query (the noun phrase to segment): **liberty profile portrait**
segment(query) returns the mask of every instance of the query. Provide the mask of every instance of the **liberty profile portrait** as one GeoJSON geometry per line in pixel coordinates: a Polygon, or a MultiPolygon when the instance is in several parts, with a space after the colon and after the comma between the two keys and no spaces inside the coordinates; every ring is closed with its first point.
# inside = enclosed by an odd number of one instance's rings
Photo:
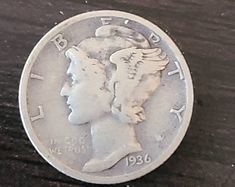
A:
{"type": "Polygon", "coordinates": [[[136,135],[134,126],[146,120],[144,104],[159,87],[161,79],[161,71],[164,70],[169,61],[168,57],[164,51],[158,47],[152,48],[147,39],[140,33],[132,29],[125,26],[109,25],[105,25],[96,29],[94,36],[86,39],[68,49],[65,53],[69,63],[67,74],[71,79],[71,83],[65,83],[61,90],[61,96],[66,97],[68,106],[71,111],[68,117],[68,121],[72,124],[81,125],[86,125],[90,122],[91,131],[92,155],[84,165],[82,169],[83,172],[98,172],[106,170],[112,167],[124,157],[131,153],[142,151],[143,148],[136,135]]]}

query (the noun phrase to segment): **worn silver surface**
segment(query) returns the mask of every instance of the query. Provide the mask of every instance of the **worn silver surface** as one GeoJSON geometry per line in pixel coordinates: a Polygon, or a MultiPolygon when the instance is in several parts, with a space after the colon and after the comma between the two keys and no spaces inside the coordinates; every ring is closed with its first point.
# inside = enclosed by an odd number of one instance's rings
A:
{"type": "Polygon", "coordinates": [[[27,61],[23,72],[20,87],[19,98],[21,115],[25,129],[31,141],[40,154],[51,164],[63,173],[80,180],[95,183],[119,183],[137,178],[153,170],[163,163],[175,150],[184,136],[190,121],[193,104],[193,89],[190,74],[186,63],[181,53],[171,39],[155,25],[135,15],[117,11],[98,11],[78,15],[63,22],[46,34],[35,47],[27,61]]]}

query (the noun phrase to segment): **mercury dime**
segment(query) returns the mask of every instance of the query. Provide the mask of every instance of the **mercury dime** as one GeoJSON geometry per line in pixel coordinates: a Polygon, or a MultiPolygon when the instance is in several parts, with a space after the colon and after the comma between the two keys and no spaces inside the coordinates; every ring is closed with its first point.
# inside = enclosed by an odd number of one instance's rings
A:
{"type": "Polygon", "coordinates": [[[19,101],[22,120],[26,131],[32,143],[43,158],[60,171],[74,178],[88,182],[105,184],[112,183],[118,183],[138,178],[160,166],[177,148],[186,132],[190,121],[193,104],[193,88],[190,73],[184,58],[175,44],[159,27],[140,17],[127,13],[116,11],[96,11],[82,14],[71,18],[59,24],[45,35],[34,48],[25,65],[20,84],[19,101]]]}

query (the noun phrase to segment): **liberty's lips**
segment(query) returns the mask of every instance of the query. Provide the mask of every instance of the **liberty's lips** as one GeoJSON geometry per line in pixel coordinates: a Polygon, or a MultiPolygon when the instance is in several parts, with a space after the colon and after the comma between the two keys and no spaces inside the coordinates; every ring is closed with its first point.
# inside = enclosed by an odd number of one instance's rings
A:
{"type": "Polygon", "coordinates": [[[71,106],[70,98],[68,96],[66,104],[68,105],[69,109],[72,109],[71,106]]]}

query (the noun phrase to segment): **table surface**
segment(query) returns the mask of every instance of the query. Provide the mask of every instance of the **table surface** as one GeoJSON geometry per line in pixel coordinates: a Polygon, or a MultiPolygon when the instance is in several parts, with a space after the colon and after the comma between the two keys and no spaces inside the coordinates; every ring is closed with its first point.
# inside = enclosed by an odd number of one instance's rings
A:
{"type": "Polygon", "coordinates": [[[81,182],[66,176],[52,167],[37,153],[27,137],[22,125],[19,113],[18,98],[18,90],[21,73],[26,60],[37,41],[56,24],[74,15],[92,10],[109,9],[121,10],[139,15],[155,23],[166,32],[176,43],[184,54],[192,75],[195,93],[194,110],[190,126],[183,141],[177,150],[162,166],[150,173],[136,180],[114,186],[136,187],[151,186],[218,186],[231,187],[235,185],[235,69],[235,0],[229,0],[127,0],[97,0],[93,1],[57,0],[43,1],[23,0],[0,0],[0,111],[0,187],[17,186],[60,186],[99,186],[81,182]]]}

